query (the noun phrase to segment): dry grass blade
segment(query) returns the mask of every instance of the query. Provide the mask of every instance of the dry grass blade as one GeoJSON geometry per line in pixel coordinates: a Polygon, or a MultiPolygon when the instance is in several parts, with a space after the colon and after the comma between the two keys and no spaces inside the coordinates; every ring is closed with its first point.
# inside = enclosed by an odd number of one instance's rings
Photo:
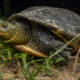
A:
{"type": "Polygon", "coordinates": [[[75,58],[74,66],[73,67],[73,71],[72,76],[75,72],[75,71],[78,59],[79,59],[80,49],[80,47],[75,58]]]}

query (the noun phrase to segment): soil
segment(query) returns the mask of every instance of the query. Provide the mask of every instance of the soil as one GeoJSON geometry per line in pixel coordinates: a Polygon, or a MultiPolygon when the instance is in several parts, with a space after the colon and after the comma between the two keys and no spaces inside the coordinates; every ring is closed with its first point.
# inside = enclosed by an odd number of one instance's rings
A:
{"type": "MultiPolygon", "coordinates": [[[[45,72],[42,70],[37,76],[35,80],[80,80],[80,60],[78,60],[78,62],[76,64],[75,68],[73,67],[74,65],[75,59],[72,59],[68,61],[67,64],[64,65],[64,66],[56,68],[54,65],[52,66],[54,70],[55,70],[58,72],[52,71],[49,72],[54,74],[51,75],[45,75],[45,72]]],[[[6,65],[0,69],[0,73],[1,71],[3,76],[2,79],[3,80],[5,80],[9,78],[14,77],[15,80],[25,80],[19,69],[18,64],[17,66],[17,62],[13,63],[10,63],[6,65]]],[[[34,67],[34,65],[30,64],[29,67],[29,71],[31,71],[34,67]]]]}

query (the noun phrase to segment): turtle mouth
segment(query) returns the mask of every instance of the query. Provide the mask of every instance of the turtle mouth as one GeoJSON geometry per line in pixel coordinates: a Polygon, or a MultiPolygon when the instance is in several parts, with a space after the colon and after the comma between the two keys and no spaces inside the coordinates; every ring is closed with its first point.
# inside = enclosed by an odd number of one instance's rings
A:
{"type": "Polygon", "coordinates": [[[4,40],[8,40],[12,38],[11,37],[9,33],[7,33],[9,32],[5,30],[0,27],[0,37],[4,39],[4,40]]]}
{"type": "Polygon", "coordinates": [[[0,36],[8,35],[6,31],[5,33],[5,31],[0,29],[0,36]]]}

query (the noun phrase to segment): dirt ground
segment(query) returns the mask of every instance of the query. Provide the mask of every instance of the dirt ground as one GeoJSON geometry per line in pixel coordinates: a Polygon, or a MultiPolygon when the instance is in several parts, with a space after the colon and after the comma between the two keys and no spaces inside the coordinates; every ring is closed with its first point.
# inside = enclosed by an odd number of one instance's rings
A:
{"type": "MultiPolygon", "coordinates": [[[[53,71],[55,72],[50,71],[54,74],[50,76],[46,75],[48,76],[43,75],[46,74],[42,71],[40,72],[36,78],[36,80],[80,80],[79,77],[80,79],[80,60],[78,60],[78,61],[75,66],[76,67],[73,67],[74,65],[75,60],[74,59],[70,60],[69,60],[67,64],[61,67],[57,68],[56,69],[58,71],[58,72],[53,71]]],[[[22,75],[17,64],[18,63],[12,63],[14,64],[11,63],[6,65],[0,69],[0,73],[1,71],[3,76],[2,79],[3,80],[13,77],[16,79],[14,80],[25,80],[22,75]]],[[[34,66],[33,65],[29,65],[29,70],[31,71],[34,66]]],[[[53,69],[55,69],[55,67],[53,65],[53,69]]]]}

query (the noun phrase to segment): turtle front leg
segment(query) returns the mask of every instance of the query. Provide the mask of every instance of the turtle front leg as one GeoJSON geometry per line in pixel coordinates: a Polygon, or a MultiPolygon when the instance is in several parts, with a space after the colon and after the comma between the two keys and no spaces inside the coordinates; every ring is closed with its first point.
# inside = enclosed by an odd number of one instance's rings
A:
{"type": "Polygon", "coordinates": [[[39,57],[48,57],[48,56],[40,52],[36,51],[33,49],[32,49],[29,47],[25,45],[13,45],[14,48],[18,50],[26,53],[29,54],[39,57]]]}

